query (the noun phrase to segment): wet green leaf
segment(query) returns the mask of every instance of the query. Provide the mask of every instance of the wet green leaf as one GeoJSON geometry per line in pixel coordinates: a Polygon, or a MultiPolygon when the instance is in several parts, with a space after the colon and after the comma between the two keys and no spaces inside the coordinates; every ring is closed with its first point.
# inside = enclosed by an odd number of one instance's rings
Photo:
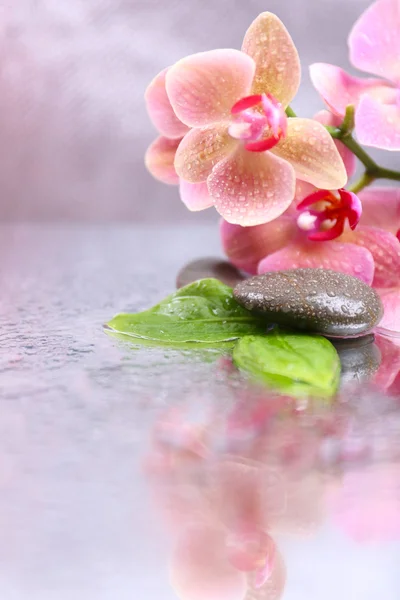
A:
{"type": "Polygon", "coordinates": [[[311,396],[316,397],[330,397],[337,391],[340,379],[340,361],[334,346],[326,339],[322,337],[288,333],[275,332],[265,336],[250,336],[244,337],[237,342],[233,352],[233,359],[236,366],[249,374],[252,378],[284,393],[299,397],[311,396]]]}
{"type": "Polygon", "coordinates": [[[256,317],[239,305],[233,297],[231,288],[217,280],[209,278],[197,281],[182,288],[169,296],[157,305],[150,309],[136,314],[119,314],[106,325],[114,331],[138,338],[156,341],[165,344],[180,344],[188,342],[211,344],[233,340],[246,335],[261,334],[265,332],[267,328],[265,320],[256,317]]]}

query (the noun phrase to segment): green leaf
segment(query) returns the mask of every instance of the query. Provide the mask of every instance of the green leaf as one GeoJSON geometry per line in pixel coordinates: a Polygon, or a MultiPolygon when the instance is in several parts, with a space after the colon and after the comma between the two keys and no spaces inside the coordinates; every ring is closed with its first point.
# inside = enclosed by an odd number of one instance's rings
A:
{"type": "Polygon", "coordinates": [[[205,344],[213,344],[233,340],[246,335],[261,334],[266,331],[265,321],[255,316],[239,305],[233,297],[231,288],[217,280],[209,278],[197,281],[180,289],[149,310],[134,314],[119,314],[106,325],[114,331],[138,338],[148,339],[166,344],[181,344],[187,342],[195,342],[205,344]]]}
{"type": "Polygon", "coordinates": [[[316,397],[331,397],[337,390],[340,379],[340,360],[334,347],[325,337],[276,332],[266,336],[250,336],[244,337],[237,342],[233,352],[233,359],[236,366],[247,373],[256,380],[284,393],[299,397],[311,396],[316,397]]]}

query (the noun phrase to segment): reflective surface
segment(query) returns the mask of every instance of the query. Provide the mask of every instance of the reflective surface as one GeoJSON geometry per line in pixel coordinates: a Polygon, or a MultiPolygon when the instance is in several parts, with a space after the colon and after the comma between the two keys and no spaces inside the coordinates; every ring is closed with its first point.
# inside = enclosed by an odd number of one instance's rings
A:
{"type": "Polygon", "coordinates": [[[216,352],[181,351],[138,346],[106,334],[101,326],[119,311],[141,311],[173,291],[177,272],[190,258],[219,255],[217,231],[207,228],[177,229],[81,228],[2,226],[0,232],[1,260],[0,345],[0,595],[7,600],[91,600],[151,598],[193,600],[269,599],[300,600],[374,599],[397,600],[400,594],[400,400],[400,349],[391,339],[363,340],[361,347],[340,349],[345,373],[341,393],[334,404],[300,404],[248,386],[233,369],[229,358],[216,352]]]}

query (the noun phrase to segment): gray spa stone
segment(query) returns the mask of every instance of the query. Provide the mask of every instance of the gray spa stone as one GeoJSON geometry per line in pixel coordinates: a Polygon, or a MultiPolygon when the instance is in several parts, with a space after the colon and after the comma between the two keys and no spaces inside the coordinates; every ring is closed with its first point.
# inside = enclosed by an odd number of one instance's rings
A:
{"type": "Polygon", "coordinates": [[[250,278],[238,284],[234,290],[234,296],[241,305],[254,313],[265,315],[266,320],[277,324],[310,332],[320,333],[329,337],[352,337],[362,335],[374,328],[382,318],[383,310],[380,298],[375,291],[355,277],[327,269],[293,269],[288,271],[271,272],[250,278]]]}

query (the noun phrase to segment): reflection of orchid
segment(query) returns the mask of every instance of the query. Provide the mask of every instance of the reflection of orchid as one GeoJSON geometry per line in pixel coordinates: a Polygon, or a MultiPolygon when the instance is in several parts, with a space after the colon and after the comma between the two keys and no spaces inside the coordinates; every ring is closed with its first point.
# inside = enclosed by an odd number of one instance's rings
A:
{"type": "Polygon", "coordinates": [[[311,77],[314,85],[333,112],[344,117],[347,105],[353,104],[357,107],[355,118],[357,136],[362,144],[390,150],[400,150],[400,5],[398,0],[377,0],[357,21],[349,37],[350,57],[351,61],[356,68],[376,75],[385,79],[364,79],[351,76],[340,68],[332,65],[319,63],[311,66],[311,77]]]}
{"type": "Polygon", "coordinates": [[[381,353],[382,357],[381,365],[374,377],[373,382],[378,388],[384,391],[386,395],[393,396],[397,396],[400,400],[400,346],[399,341],[395,338],[390,338],[382,336],[377,336],[376,343],[381,353]]]}
{"type": "Polygon", "coordinates": [[[193,55],[181,60],[154,80],[147,92],[147,105],[154,122],[160,131],[175,142],[159,141],[152,145],[147,155],[147,166],[160,178],[160,165],[169,165],[168,182],[173,182],[172,160],[175,148],[174,166],[182,183],[181,190],[182,198],[191,210],[199,210],[213,204],[228,222],[253,225],[270,221],[284,212],[293,200],[295,177],[323,188],[333,189],[342,187],[346,180],[343,164],[330,136],[322,125],[310,119],[286,118],[285,109],[297,91],[300,79],[300,66],[297,52],[287,31],[279,19],[270,13],[263,13],[254,22],[246,33],[241,51],[231,50],[217,50],[193,55]]]}
{"type": "MultiPolygon", "coordinates": [[[[352,538],[360,542],[400,538],[400,524],[398,450],[398,405],[392,399],[380,400],[380,420],[373,418],[369,395],[348,398],[345,389],[332,406],[322,406],[317,403],[300,406],[295,400],[255,388],[235,388],[233,392],[234,405],[223,411],[203,410],[202,418],[193,420],[187,409],[171,409],[160,419],[154,430],[150,459],[146,461],[151,486],[174,537],[174,547],[170,564],[170,582],[180,600],[279,600],[283,596],[286,579],[286,568],[275,539],[278,534],[312,534],[327,518],[352,538]]],[[[382,370],[375,378],[376,386],[391,385],[396,376],[382,370]]]]}
{"type": "Polygon", "coordinates": [[[263,561],[267,566],[262,568],[264,580],[260,580],[258,575],[254,576],[247,571],[259,542],[247,545],[239,540],[226,535],[223,529],[206,522],[189,525],[179,536],[170,565],[170,578],[173,589],[181,600],[264,600],[279,600],[283,594],[286,577],[286,572],[282,558],[271,538],[266,535],[263,561]],[[272,562],[265,561],[265,555],[272,558],[272,562]]]}
{"type": "Polygon", "coordinates": [[[382,463],[346,473],[338,484],[334,485],[328,497],[328,502],[330,513],[334,522],[348,535],[357,542],[392,541],[400,539],[400,465],[382,463]]]}
{"type": "Polygon", "coordinates": [[[246,391],[237,407],[226,418],[217,420],[212,415],[208,427],[204,421],[192,423],[186,412],[170,410],[157,425],[154,432],[152,450],[146,464],[155,495],[176,539],[170,570],[171,582],[176,593],[181,600],[262,599],[278,600],[282,596],[286,578],[286,572],[282,557],[271,535],[270,531],[309,532],[320,522],[321,478],[307,471],[315,460],[315,437],[309,438],[297,430],[297,419],[292,400],[277,395],[272,397],[246,391]]]}

